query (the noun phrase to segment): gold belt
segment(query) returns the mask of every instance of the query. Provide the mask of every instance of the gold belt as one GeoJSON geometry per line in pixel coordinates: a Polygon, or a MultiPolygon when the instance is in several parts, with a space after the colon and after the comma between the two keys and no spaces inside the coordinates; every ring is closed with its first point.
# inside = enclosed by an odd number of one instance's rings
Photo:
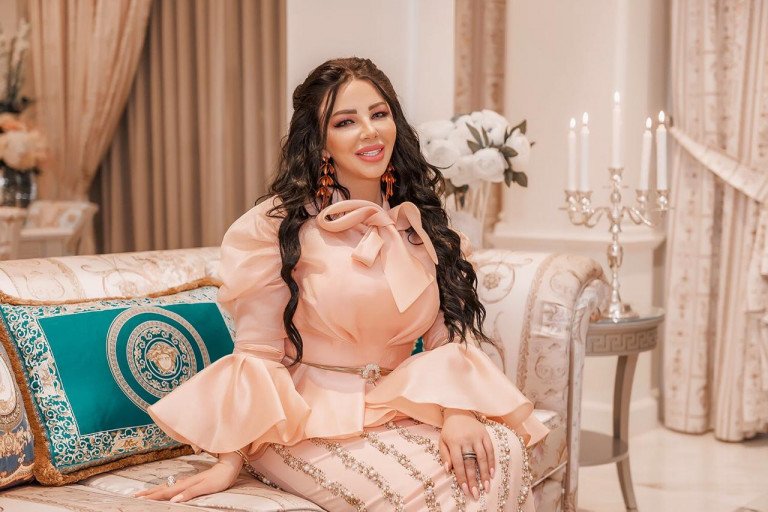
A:
{"type": "Polygon", "coordinates": [[[393,371],[392,369],[384,368],[380,367],[378,364],[370,363],[364,366],[357,367],[347,366],[342,366],[326,365],[317,363],[313,363],[302,360],[301,363],[310,366],[326,370],[353,374],[357,374],[362,378],[372,384],[374,384],[382,375],[387,375],[393,371]]]}

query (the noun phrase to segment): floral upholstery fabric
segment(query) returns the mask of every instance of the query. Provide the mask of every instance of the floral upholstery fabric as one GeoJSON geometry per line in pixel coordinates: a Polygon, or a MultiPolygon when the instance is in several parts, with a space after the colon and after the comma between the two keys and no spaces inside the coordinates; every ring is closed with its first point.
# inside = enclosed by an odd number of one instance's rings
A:
{"type": "Polygon", "coordinates": [[[47,488],[36,485],[28,485],[10,490],[0,494],[0,509],[24,512],[62,512],[67,511],[90,512],[103,512],[107,510],[119,510],[125,512],[141,512],[180,511],[193,509],[205,511],[232,510],[244,512],[309,511],[323,511],[318,506],[291,494],[271,488],[257,481],[243,471],[235,485],[225,492],[199,497],[183,504],[139,500],[132,497],[135,492],[164,482],[168,476],[175,475],[182,478],[205,470],[215,463],[215,459],[208,454],[186,456],[134,466],[91,477],[79,483],[55,488],[47,488]]]}
{"type": "Polygon", "coordinates": [[[109,298],[128,298],[161,292],[206,277],[214,277],[218,260],[218,248],[198,248],[177,250],[52,258],[45,258],[5,261],[0,264],[0,292],[19,298],[43,301],[61,301],[109,298]]]}
{"type": "Polygon", "coordinates": [[[478,275],[478,293],[487,311],[485,330],[497,343],[497,348],[483,347],[534,404],[536,409],[550,411],[556,415],[559,425],[537,449],[541,460],[539,478],[553,471],[559,465],[553,460],[566,461],[567,475],[561,477],[565,490],[563,509],[575,509],[578,475],[578,459],[581,385],[584,357],[584,342],[590,318],[594,313],[607,305],[609,290],[600,265],[590,258],[568,254],[522,253],[499,250],[484,250],[473,253],[473,262],[478,275]]]}
{"type": "Polygon", "coordinates": [[[550,431],[545,442],[540,443],[533,447],[530,453],[530,462],[534,485],[535,485],[546,479],[552,473],[565,465],[567,456],[566,423],[556,412],[540,409],[535,409],[534,414],[550,431]]]}

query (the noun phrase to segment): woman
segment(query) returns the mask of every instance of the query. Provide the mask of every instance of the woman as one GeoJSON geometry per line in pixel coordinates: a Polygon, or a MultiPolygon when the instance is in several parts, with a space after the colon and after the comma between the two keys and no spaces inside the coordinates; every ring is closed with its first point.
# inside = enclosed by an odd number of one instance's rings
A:
{"type": "Polygon", "coordinates": [[[136,494],[145,498],[180,501],[229,488],[243,466],[329,510],[533,510],[525,448],[543,438],[547,430],[531,415],[532,406],[471,340],[488,341],[481,328],[485,312],[476,295],[476,275],[460,249],[460,236],[449,228],[438,195],[442,188],[442,175],[421,156],[417,135],[407,123],[389,79],[368,59],[349,58],[327,61],[312,72],[293,94],[294,111],[276,179],[271,184],[268,197],[231,225],[222,242],[220,304],[231,312],[236,326],[235,352],[210,366],[148,409],[151,416],[171,437],[217,456],[220,462],[201,474],[136,494]],[[414,341],[422,336],[424,352],[410,357],[414,341]]]}

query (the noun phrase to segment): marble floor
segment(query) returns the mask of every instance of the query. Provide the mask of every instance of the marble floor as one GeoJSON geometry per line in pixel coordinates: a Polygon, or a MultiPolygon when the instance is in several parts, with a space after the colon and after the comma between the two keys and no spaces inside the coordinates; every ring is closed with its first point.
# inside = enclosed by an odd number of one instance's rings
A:
{"type": "MultiPolygon", "coordinates": [[[[630,439],[630,460],[639,512],[768,512],[768,434],[743,443],[728,443],[717,441],[711,433],[703,435],[687,435],[659,428],[630,439]]],[[[615,512],[625,510],[615,465],[581,468],[579,476],[579,511],[584,512],[615,512]]]]}

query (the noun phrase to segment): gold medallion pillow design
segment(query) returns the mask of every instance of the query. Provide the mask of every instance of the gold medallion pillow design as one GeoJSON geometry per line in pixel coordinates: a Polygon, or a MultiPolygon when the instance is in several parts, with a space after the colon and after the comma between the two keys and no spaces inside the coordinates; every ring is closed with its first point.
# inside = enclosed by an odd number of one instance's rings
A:
{"type": "Polygon", "coordinates": [[[0,345],[0,489],[12,486],[32,479],[33,455],[33,437],[24,406],[22,396],[11,369],[11,364],[4,348],[0,345]]]}
{"type": "Polygon", "coordinates": [[[21,386],[35,437],[34,475],[40,483],[60,485],[119,467],[191,453],[190,449],[167,436],[145,412],[148,407],[215,361],[233,351],[233,324],[216,303],[217,288],[207,281],[201,281],[160,296],[126,299],[108,299],[60,304],[31,303],[4,297],[0,309],[4,333],[0,333],[14,366],[14,371],[21,386]]]}

